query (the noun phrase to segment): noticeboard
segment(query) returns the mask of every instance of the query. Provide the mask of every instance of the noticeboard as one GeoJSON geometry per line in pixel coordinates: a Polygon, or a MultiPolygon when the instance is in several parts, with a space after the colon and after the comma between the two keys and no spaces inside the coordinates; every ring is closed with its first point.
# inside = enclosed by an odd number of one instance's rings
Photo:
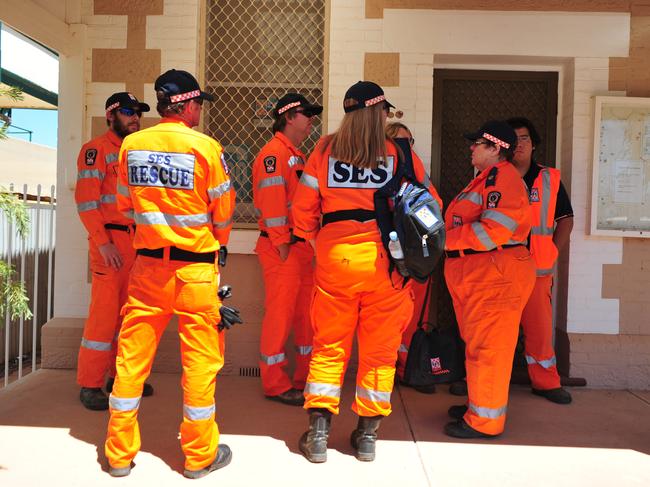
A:
{"type": "Polygon", "coordinates": [[[650,98],[618,97],[595,97],[595,120],[591,217],[591,234],[598,235],[650,238],[650,98]]]}

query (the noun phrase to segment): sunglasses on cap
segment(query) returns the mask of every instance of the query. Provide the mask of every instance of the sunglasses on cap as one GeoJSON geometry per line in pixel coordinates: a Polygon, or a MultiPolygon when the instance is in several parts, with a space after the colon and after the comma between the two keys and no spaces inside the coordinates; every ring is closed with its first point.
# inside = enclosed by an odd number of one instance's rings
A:
{"type": "Polygon", "coordinates": [[[118,112],[123,115],[129,117],[136,115],[139,117],[143,116],[142,115],[142,111],[131,108],[123,107],[118,109],[118,112]]]}

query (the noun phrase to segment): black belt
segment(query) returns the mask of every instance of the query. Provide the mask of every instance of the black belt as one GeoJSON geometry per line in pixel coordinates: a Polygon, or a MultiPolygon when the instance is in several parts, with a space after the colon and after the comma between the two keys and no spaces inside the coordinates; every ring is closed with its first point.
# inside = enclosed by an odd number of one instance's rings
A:
{"type": "Polygon", "coordinates": [[[494,249],[482,251],[478,250],[470,249],[459,250],[445,251],[445,256],[448,258],[454,258],[461,257],[461,255],[467,255],[478,254],[496,251],[497,250],[523,246],[522,244],[510,244],[508,245],[503,245],[494,249]]]}
{"type": "MultiPolygon", "coordinates": [[[[290,243],[301,242],[305,242],[305,239],[300,237],[295,236],[292,234],[291,233],[290,242],[290,243]]],[[[268,238],[269,236],[268,232],[264,231],[260,231],[260,236],[268,238]]]]}
{"type": "Polygon", "coordinates": [[[341,210],[323,214],[322,223],[322,228],[328,224],[340,221],[351,220],[362,222],[376,219],[376,215],[374,210],[358,209],[353,209],[351,210],[341,210]]]}
{"type": "MultiPolygon", "coordinates": [[[[169,253],[169,259],[172,260],[190,262],[194,262],[215,263],[216,252],[199,253],[188,251],[171,246],[169,253]]],[[[144,249],[137,249],[136,254],[161,259],[164,257],[164,248],[152,249],[144,249]]]]}
{"type": "Polygon", "coordinates": [[[104,224],[104,228],[107,229],[122,231],[129,233],[135,230],[135,225],[125,225],[110,223],[106,223],[108,224],[104,224]]]}

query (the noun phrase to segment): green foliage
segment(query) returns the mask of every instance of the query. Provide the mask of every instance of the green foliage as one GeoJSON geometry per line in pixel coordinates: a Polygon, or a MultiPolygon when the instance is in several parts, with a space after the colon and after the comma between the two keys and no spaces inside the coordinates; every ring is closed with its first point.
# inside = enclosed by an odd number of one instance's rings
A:
{"type": "MultiPolygon", "coordinates": [[[[23,96],[22,92],[19,88],[15,87],[8,87],[6,88],[0,87],[0,96],[5,96],[9,98],[14,101],[22,100],[23,96]]],[[[9,126],[11,121],[7,116],[0,114],[0,140],[5,139],[7,136],[5,132],[9,126]]]]}
{"type": "Polygon", "coordinates": [[[0,210],[7,215],[8,220],[14,224],[19,235],[23,237],[27,235],[29,228],[29,218],[26,207],[20,199],[14,194],[7,191],[4,187],[0,186],[0,210]]]}
{"type": "Polygon", "coordinates": [[[14,320],[22,317],[26,319],[32,318],[32,314],[29,308],[29,299],[26,294],[26,291],[23,284],[16,280],[15,271],[12,266],[0,260],[0,316],[4,316],[7,309],[9,310],[10,318],[14,320]]]}

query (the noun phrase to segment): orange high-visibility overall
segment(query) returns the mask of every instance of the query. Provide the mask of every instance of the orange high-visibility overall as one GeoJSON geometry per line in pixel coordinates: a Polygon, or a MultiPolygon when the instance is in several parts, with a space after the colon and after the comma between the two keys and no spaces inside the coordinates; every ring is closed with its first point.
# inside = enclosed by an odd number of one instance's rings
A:
{"type": "Polygon", "coordinates": [[[187,470],[199,470],[211,464],[216,456],[220,433],[215,420],[215,379],[224,362],[224,334],[218,332],[220,302],[217,297],[219,278],[215,253],[228,240],[235,197],[219,143],[176,120],[163,118],[159,124],[128,136],[124,141],[120,153],[118,204],[121,211],[134,217],[137,227],[134,244],[138,252],[128,289],[128,299],[123,309],[124,319],[119,338],[114,389],[109,399],[110,413],[105,452],[111,467],[120,468],[128,467],[141,446],[137,416],[144,383],[150,372],[158,343],[171,315],[178,315],[183,373],[183,420],[180,426],[180,440],[187,470]]]}
{"type": "Polygon", "coordinates": [[[313,250],[310,244],[292,235],[293,220],[290,209],[300,176],[304,170],[305,160],[304,156],[283,133],[277,131],[274,136],[261,150],[253,164],[253,183],[254,205],[259,218],[258,223],[261,233],[255,249],[262,267],[265,287],[265,314],[263,319],[260,346],[260,367],[264,395],[274,396],[285,392],[293,387],[302,390],[305,386],[312,349],[312,333],[309,315],[309,307],[313,290],[313,250]],[[292,381],[286,372],[287,362],[285,344],[292,330],[294,339],[296,366],[292,381]],[[289,255],[285,261],[280,260],[277,245],[290,244],[289,255]]]}
{"type": "Polygon", "coordinates": [[[474,430],[493,435],[500,434],[504,429],[512,364],[522,310],[530,295],[535,282],[535,264],[525,245],[531,226],[527,190],[517,170],[508,161],[502,161],[479,174],[450,204],[445,214],[447,258],[445,264],[445,278],[452,298],[461,336],[466,345],[466,362],[469,403],[464,419],[474,430]]]}
{"type": "MultiPolygon", "coordinates": [[[[351,220],[334,221],[320,228],[321,215],[348,209],[374,211],[373,193],[391,178],[396,169],[397,151],[392,142],[386,141],[387,161],[374,170],[358,168],[329,156],[330,150],[324,138],[317,146],[309,159],[293,201],[294,234],[309,240],[316,238],[315,292],[311,308],[311,317],[314,330],[314,344],[305,393],[305,408],[325,408],[338,415],[343,378],[350,356],[355,331],[358,338],[358,366],[355,401],[351,409],[360,416],[388,415],[391,411],[390,398],[394,383],[395,365],[401,336],[412,314],[413,308],[410,285],[402,286],[402,280],[396,272],[389,275],[389,258],[383,246],[376,222],[372,216],[363,221],[351,220]]],[[[413,153],[415,175],[434,192],[420,159],[413,153]]]]}
{"type": "Polygon", "coordinates": [[[135,258],[135,251],[132,244],[133,234],[133,221],[118,212],[116,204],[116,194],[118,155],[122,141],[113,131],[109,130],[104,134],[90,141],[82,147],[77,160],[77,179],[75,198],[80,218],[87,231],[92,279],[91,295],[88,317],[85,323],[78,359],[77,381],[80,386],[91,388],[103,387],[106,375],[113,377],[115,373],[116,340],[121,322],[120,310],[126,299],[129,274],[135,258]],[[99,251],[99,247],[110,242],[115,245],[122,258],[122,266],[117,270],[106,264],[99,251]]]}
{"type": "Polygon", "coordinates": [[[530,250],[537,267],[537,276],[534,289],[523,311],[521,322],[524,334],[525,354],[529,374],[533,388],[543,390],[560,388],[560,378],[557,370],[555,353],[553,343],[553,317],[551,295],[553,276],[553,269],[559,252],[552,239],[555,227],[555,212],[558,192],[560,187],[560,172],[555,168],[543,167],[534,182],[533,187],[529,189],[532,220],[530,239],[530,250]]]}

